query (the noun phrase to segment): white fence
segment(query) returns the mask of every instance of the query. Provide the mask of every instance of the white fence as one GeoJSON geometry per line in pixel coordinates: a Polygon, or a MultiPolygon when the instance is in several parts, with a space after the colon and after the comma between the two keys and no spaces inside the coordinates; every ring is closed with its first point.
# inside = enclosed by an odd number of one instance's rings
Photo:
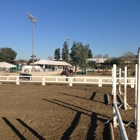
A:
{"type": "MultiPolygon", "coordinates": [[[[122,140],[128,140],[128,139],[124,126],[124,124],[123,124],[121,116],[117,106],[117,99],[116,84],[117,84],[116,81],[116,66],[114,63],[113,67],[112,76],[112,81],[113,95],[113,126],[116,127],[117,127],[117,119],[118,121],[118,122],[122,138],[122,140]]],[[[124,87],[126,83],[127,84],[126,80],[127,82],[126,73],[126,68],[125,66],[125,70],[124,83],[124,87]]]]}
{"type": "MultiPolygon", "coordinates": [[[[96,84],[99,86],[97,87],[102,87],[102,85],[112,85],[113,92],[113,117],[111,117],[113,120],[114,127],[118,126],[117,125],[117,119],[119,124],[120,130],[122,137],[123,140],[128,140],[128,138],[123,124],[121,116],[117,107],[116,92],[116,87],[117,83],[120,87],[120,83],[126,87],[126,85],[130,85],[131,88],[135,88],[133,87],[135,86],[137,81],[136,78],[138,77],[129,77],[129,79],[126,75],[126,69],[125,75],[124,77],[120,77],[116,78],[116,65],[113,65],[113,71],[112,76],[105,76],[107,77],[101,76],[94,76],[90,77],[86,76],[79,77],[81,76],[74,77],[56,76],[0,76],[0,82],[14,82],[18,85],[24,82],[29,83],[33,82],[40,83],[43,85],[47,84],[48,83],[66,84],[67,84],[70,86],[72,86],[74,84],[96,84]]],[[[137,137],[136,140],[138,137],[137,135],[137,137]]],[[[138,117],[137,118],[138,120],[138,117]]],[[[138,131],[138,128],[137,129],[138,131]]],[[[138,136],[138,133],[137,134],[138,136]]]]}
{"type": "MultiPolygon", "coordinates": [[[[9,82],[16,83],[18,86],[19,84],[24,82],[25,83],[42,83],[40,84],[44,85],[48,83],[66,84],[68,84],[70,86],[72,86],[74,84],[96,84],[99,86],[97,87],[102,87],[102,85],[112,85],[112,77],[110,76],[95,76],[91,77],[85,76],[80,77],[80,76],[73,77],[59,76],[0,76],[0,82],[9,82]]],[[[135,81],[135,77],[130,77],[128,78],[127,76],[127,85],[130,85],[132,89],[133,87],[134,89],[135,81]]],[[[125,80],[123,77],[120,79],[118,78],[120,77],[116,78],[117,83],[118,85],[121,81],[122,86],[123,85],[125,80]]]]}
{"type": "Polygon", "coordinates": [[[117,106],[115,103],[113,106],[115,110],[115,113],[117,117],[119,125],[122,138],[122,140],[128,140],[128,137],[125,129],[124,126],[122,119],[117,106]]]}

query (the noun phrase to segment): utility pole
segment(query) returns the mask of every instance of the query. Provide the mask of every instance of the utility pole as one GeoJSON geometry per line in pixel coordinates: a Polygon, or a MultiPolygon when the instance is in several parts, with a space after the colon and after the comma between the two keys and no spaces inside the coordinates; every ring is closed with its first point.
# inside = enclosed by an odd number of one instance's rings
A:
{"type": "Polygon", "coordinates": [[[32,57],[33,71],[34,73],[34,58],[36,57],[34,53],[34,25],[37,21],[37,18],[36,18],[30,14],[28,13],[27,12],[28,18],[31,22],[32,24],[32,56],[30,57],[32,57]]]}
{"type": "Polygon", "coordinates": [[[70,58],[69,55],[69,45],[70,39],[71,38],[67,37],[68,47],[68,63],[70,58]]]}

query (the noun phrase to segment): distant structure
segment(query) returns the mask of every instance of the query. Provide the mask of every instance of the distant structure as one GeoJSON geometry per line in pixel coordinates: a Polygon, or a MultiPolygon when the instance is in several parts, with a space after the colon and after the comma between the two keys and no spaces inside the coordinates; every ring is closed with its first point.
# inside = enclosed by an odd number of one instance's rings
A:
{"type": "Polygon", "coordinates": [[[88,58],[87,61],[95,61],[97,63],[104,63],[105,61],[109,59],[110,58],[88,58]]]}
{"type": "Polygon", "coordinates": [[[27,60],[17,59],[19,60],[15,60],[13,61],[15,65],[27,65],[28,61],[27,60]]]}

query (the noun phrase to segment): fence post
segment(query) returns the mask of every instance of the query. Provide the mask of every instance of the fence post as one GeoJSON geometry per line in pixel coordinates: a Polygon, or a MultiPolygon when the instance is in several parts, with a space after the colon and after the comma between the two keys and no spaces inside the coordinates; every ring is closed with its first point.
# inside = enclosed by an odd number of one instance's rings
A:
{"type": "Polygon", "coordinates": [[[7,81],[9,81],[9,77],[7,77],[7,81]]]}
{"type": "Polygon", "coordinates": [[[70,77],[69,80],[69,86],[73,86],[72,83],[72,77],[70,77]]]}
{"type": "Polygon", "coordinates": [[[119,94],[121,95],[122,94],[121,89],[121,68],[119,68],[119,94]]]}
{"type": "Polygon", "coordinates": [[[113,72],[114,72],[112,67],[112,96],[113,94],[113,80],[114,82],[113,77],[113,72]]]}
{"type": "Polygon", "coordinates": [[[84,84],[86,82],[86,78],[84,78],[84,84]]]}
{"type": "Polygon", "coordinates": [[[99,79],[98,87],[102,87],[102,79],[99,79]]]}
{"type": "Polygon", "coordinates": [[[138,63],[137,76],[137,106],[136,119],[136,140],[140,140],[140,101],[139,103],[140,97],[140,47],[138,50],[138,63]]]}
{"type": "Polygon", "coordinates": [[[131,88],[134,88],[134,78],[132,78],[131,81],[131,88]]]}
{"type": "Polygon", "coordinates": [[[56,78],[56,81],[58,81],[58,78],[56,78]]]}
{"type": "Polygon", "coordinates": [[[45,77],[43,77],[42,80],[42,85],[45,85],[45,77]]]}
{"type": "Polygon", "coordinates": [[[137,78],[138,74],[137,75],[138,71],[138,64],[136,64],[135,67],[135,127],[136,125],[136,120],[137,106],[137,88],[138,80],[138,76],[137,78]]]}
{"type": "Polygon", "coordinates": [[[125,65],[124,76],[124,109],[127,110],[127,67],[125,65]]]}
{"type": "Polygon", "coordinates": [[[16,85],[20,85],[19,82],[19,77],[17,75],[16,80],[16,85]]]}
{"type": "MultiPolygon", "coordinates": [[[[113,64],[113,68],[112,77],[113,78],[112,82],[113,80],[112,84],[113,98],[113,104],[115,104],[116,106],[117,102],[116,89],[116,64],[113,64]]],[[[114,113],[113,122],[113,126],[116,127],[117,127],[117,116],[115,115],[116,113],[114,106],[113,109],[113,115],[114,113]]]]}

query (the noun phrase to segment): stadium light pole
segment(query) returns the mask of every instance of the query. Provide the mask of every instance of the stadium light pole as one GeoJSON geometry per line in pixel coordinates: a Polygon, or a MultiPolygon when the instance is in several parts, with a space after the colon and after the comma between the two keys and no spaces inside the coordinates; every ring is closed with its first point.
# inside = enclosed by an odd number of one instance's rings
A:
{"type": "Polygon", "coordinates": [[[69,60],[69,45],[70,39],[71,38],[67,37],[68,45],[68,62],[69,60]]]}
{"type": "Polygon", "coordinates": [[[32,56],[30,57],[32,57],[33,71],[34,73],[34,57],[36,57],[34,53],[34,25],[37,21],[37,18],[36,18],[30,14],[28,13],[27,12],[28,18],[31,22],[32,24],[32,56]]]}

